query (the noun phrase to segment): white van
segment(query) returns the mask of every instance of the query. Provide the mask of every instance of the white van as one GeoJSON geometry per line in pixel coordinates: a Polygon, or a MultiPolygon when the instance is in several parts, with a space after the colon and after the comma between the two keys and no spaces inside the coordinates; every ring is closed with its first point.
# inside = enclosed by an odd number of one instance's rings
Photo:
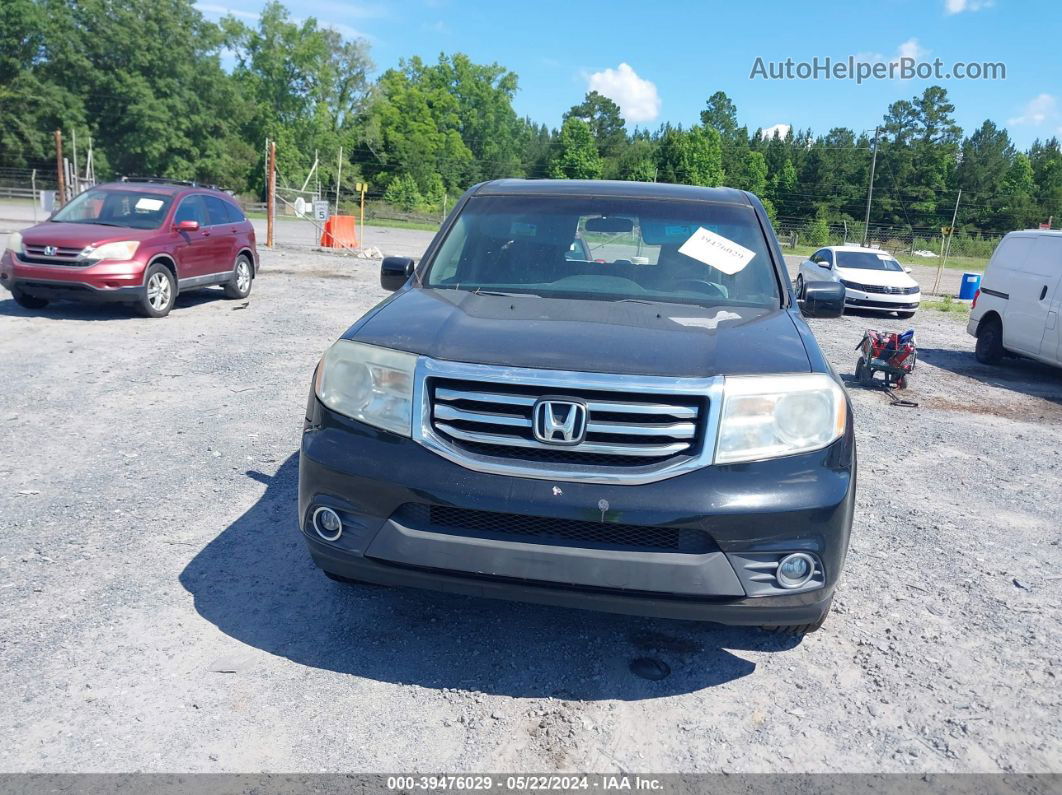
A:
{"type": "Polygon", "coordinates": [[[997,247],[989,263],[974,301],[967,332],[977,337],[976,356],[981,363],[995,364],[1006,354],[1017,354],[1062,367],[1062,324],[1059,319],[1062,309],[1062,231],[1031,230],[1008,233],[997,247]]]}

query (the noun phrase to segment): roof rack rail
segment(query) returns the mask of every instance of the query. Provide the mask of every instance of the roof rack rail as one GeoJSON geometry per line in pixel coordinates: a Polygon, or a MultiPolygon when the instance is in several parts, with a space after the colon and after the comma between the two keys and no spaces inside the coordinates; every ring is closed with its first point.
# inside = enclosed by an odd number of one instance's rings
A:
{"type": "Polygon", "coordinates": [[[199,188],[200,184],[191,182],[187,179],[173,179],[163,176],[123,176],[120,181],[124,183],[155,183],[159,185],[184,185],[190,188],[199,188]]]}
{"type": "Polygon", "coordinates": [[[142,183],[161,184],[209,189],[236,195],[232,191],[214,184],[206,184],[193,181],[181,180],[159,177],[122,176],[119,181],[125,183],[142,183]]]}

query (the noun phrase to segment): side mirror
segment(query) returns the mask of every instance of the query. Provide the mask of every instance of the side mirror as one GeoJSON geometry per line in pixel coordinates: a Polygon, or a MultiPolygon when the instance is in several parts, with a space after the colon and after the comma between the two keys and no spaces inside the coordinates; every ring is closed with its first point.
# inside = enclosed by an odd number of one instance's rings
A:
{"type": "Polygon", "coordinates": [[[412,258],[392,256],[384,258],[381,265],[380,282],[382,288],[389,291],[395,291],[402,287],[414,273],[414,262],[412,258]]]}
{"type": "Polygon", "coordinates": [[[825,269],[829,270],[833,267],[829,262],[821,261],[816,263],[819,267],[825,269]]]}
{"type": "Polygon", "coordinates": [[[193,232],[199,230],[199,223],[194,220],[183,220],[176,223],[174,226],[175,231],[180,232],[193,232]]]}
{"type": "Polygon", "coordinates": [[[845,298],[845,287],[838,282],[828,281],[805,282],[804,291],[804,298],[801,304],[801,312],[808,317],[831,318],[843,315],[845,298]]]}
{"type": "Polygon", "coordinates": [[[903,268],[905,273],[910,274],[912,271],[911,267],[905,266],[903,268]]]}

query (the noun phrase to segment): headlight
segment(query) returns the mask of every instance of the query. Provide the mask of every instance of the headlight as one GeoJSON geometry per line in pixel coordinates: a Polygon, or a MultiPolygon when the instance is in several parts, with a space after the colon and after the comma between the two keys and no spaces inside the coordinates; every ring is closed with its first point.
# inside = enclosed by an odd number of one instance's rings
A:
{"type": "Polygon", "coordinates": [[[23,253],[22,238],[21,234],[18,232],[11,232],[8,236],[6,245],[9,250],[15,254],[19,254],[23,253]]]}
{"type": "Polygon", "coordinates": [[[829,376],[824,374],[800,374],[802,375],[731,377],[726,378],[715,459],[716,463],[724,464],[772,458],[820,449],[840,438],[845,429],[847,410],[843,389],[829,376]]]}
{"type": "Polygon", "coordinates": [[[319,365],[315,386],[316,395],[328,408],[359,421],[406,436],[410,437],[414,374],[417,356],[413,354],[340,339],[326,352],[319,365]]]}
{"type": "Polygon", "coordinates": [[[123,241],[119,242],[106,243],[97,247],[90,245],[83,250],[80,256],[84,259],[99,261],[104,259],[113,260],[130,260],[135,254],[139,245],[139,241],[123,241]]]}

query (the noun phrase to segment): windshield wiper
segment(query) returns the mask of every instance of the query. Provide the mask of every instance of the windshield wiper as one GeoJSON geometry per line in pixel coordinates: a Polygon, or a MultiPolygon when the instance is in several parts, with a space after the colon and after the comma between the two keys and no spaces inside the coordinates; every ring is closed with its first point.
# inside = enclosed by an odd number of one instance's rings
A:
{"type": "Polygon", "coordinates": [[[507,292],[490,290],[477,289],[471,292],[476,295],[481,295],[505,297],[522,297],[526,296],[541,297],[540,295],[534,293],[524,292],[507,292]]]}

